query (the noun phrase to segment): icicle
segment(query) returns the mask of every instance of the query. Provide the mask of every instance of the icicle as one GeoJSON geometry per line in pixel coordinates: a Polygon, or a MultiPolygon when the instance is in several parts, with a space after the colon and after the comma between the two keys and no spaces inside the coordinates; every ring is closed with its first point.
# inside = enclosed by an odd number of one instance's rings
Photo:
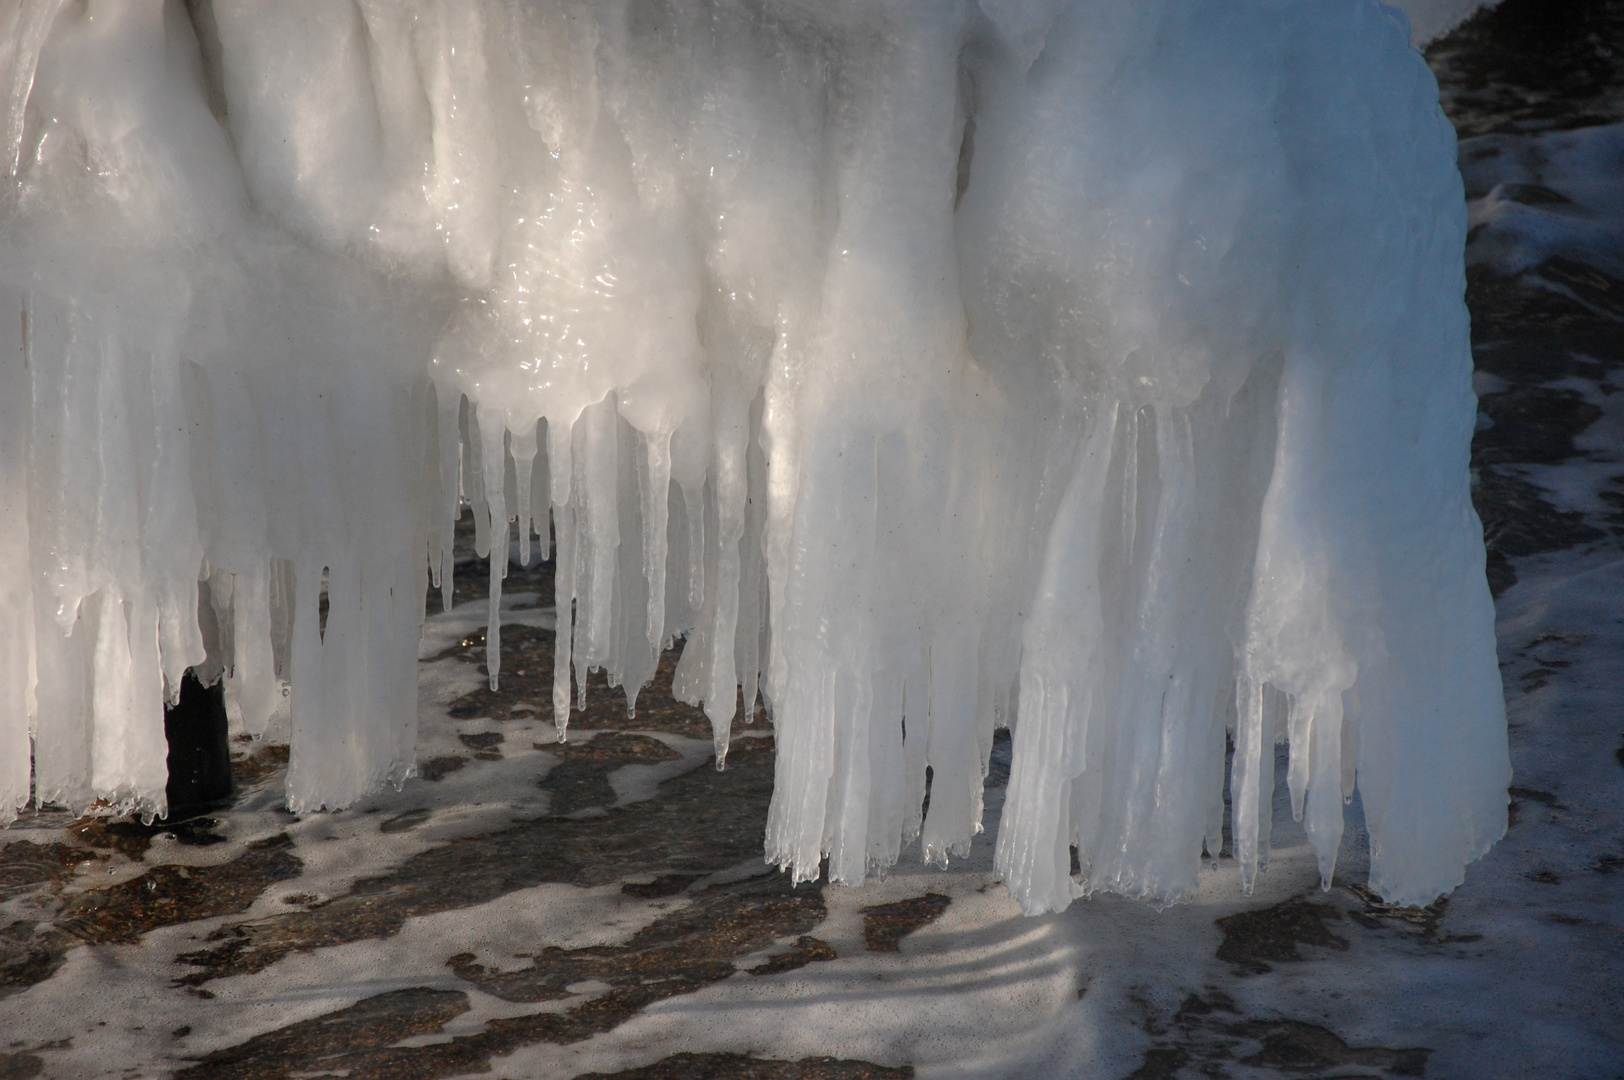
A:
{"type": "Polygon", "coordinates": [[[1260,822],[1268,822],[1271,811],[1274,765],[1272,729],[1265,716],[1264,688],[1243,675],[1236,679],[1236,703],[1237,719],[1231,783],[1232,799],[1232,835],[1236,856],[1240,865],[1244,893],[1251,895],[1261,861],[1260,822]]]}
{"type": "Polygon", "coordinates": [[[0,827],[9,823],[30,798],[33,733],[38,705],[36,695],[37,670],[28,508],[27,460],[30,398],[26,357],[27,310],[16,295],[0,294],[0,308],[16,316],[0,324],[0,827]]]}
{"type": "MultiPolygon", "coordinates": [[[[465,402],[461,420],[465,450],[462,462],[461,484],[464,497],[472,508],[474,531],[474,552],[477,557],[489,558],[491,554],[491,523],[488,496],[491,482],[487,470],[487,455],[477,414],[480,406],[473,402],[465,402]]],[[[495,481],[499,490],[501,473],[497,471],[495,481]]]]}
{"type": "Polygon", "coordinates": [[[133,604],[114,594],[98,593],[96,635],[92,666],[92,690],[96,722],[91,742],[91,787],[109,801],[116,811],[140,813],[145,818],[166,813],[165,789],[167,747],[164,737],[161,672],[158,661],[156,612],[146,605],[133,604]]]}
{"type": "Polygon", "coordinates": [[[1072,783],[1086,769],[1099,654],[1105,630],[1101,608],[1101,583],[1096,576],[1102,544],[1102,523],[1092,510],[1103,503],[1120,412],[1112,403],[1098,409],[1078,455],[1048,543],[1037,602],[1027,627],[1021,674],[1021,721],[1014,731],[1014,757],[996,853],[996,866],[1029,915],[1067,907],[1077,890],[1069,875],[1072,822],[1072,783]]]}
{"type": "MultiPolygon", "coordinates": [[[[540,561],[547,562],[553,558],[551,520],[551,461],[547,442],[538,438],[539,448],[534,459],[535,465],[531,472],[531,484],[530,505],[534,517],[533,522],[540,544],[538,557],[540,561]]],[[[546,429],[546,420],[538,421],[538,430],[546,429]]]]}
{"type": "Polygon", "coordinates": [[[515,474],[516,505],[520,566],[528,570],[531,564],[532,500],[532,474],[537,448],[535,425],[521,425],[517,431],[510,434],[511,459],[515,474]]]}
{"type": "MultiPolygon", "coordinates": [[[[764,640],[768,635],[765,535],[768,525],[766,462],[757,439],[753,437],[747,450],[747,502],[741,546],[739,609],[734,647],[736,672],[740,682],[740,699],[743,723],[754,722],[764,651],[764,640]]],[[[762,404],[759,398],[751,407],[751,429],[759,434],[762,404]]]]}
{"type": "Polygon", "coordinates": [[[644,463],[640,473],[642,500],[644,576],[648,586],[648,599],[644,632],[650,648],[657,654],[661,650],[665,623],[668,506],[671,475],[670,434],[657,432],[643,435],[644,463]]]}
{"type": "Polygon", "coordinates": [[[437,391],[437,420],[438,454],[441,504],[440,514],[441,526],[438,544],[439,559],[435,567],[436,580],[441,590],[442,609],[449,612],[453,605],[454,575],[454,542],[455,524],[460,514],[460,500],[464,465],[463,444],[460,428],[463,399],[460,393],[442,386],[437,391]]]}
{"type": "Polygon", "coordinates": [[[716,428],[713,468],[718,523],[716,572],[711,586],[714,591],[705,641],[709,648],[708,675],[703,691],[704,707],[711,724],[718,770],[724,766],[733,720],[738,710],[738,679],[735,664],[735,637],[740,605],[739,588],[748,486],[746,451],[748,440],[747,403],[723,388],[714,404],[716,428]]]}
{"type": "Polygon", "coordinates": [[[554,582],[556,611],[555,632],[554,681],[552,696],[553,716],[559,742],[565,741],[570,712],[572,651],[575,625],[574,604],[576,596],[577,566],[576,514],[574,506],[554,503],[552,514],[557,538],[554,582]]]}
{"type": "Polygon", "coordinates": [[[508,454],[506,442],[507,427],[504,415],[494,408],[480,406],[470,426],[471,435],[477,426],[481,472],[484,482],[484,502],[488,508],[489,591],[487,609],[486,658],[490,690],[497,691],[500,666],[500,616],[502,585],[509,559],[508,518],[504,481],[508,454]]]}
{"type": "Polygon", "coordinates": [[[926,761],[932,772],[932,803],[923,823],[921,838],[924,860],[945,869],[950,859],[967,857],[972,837],[980,831],[982,775],[976,738],[977,674],[974,628],[955,627],[941,631],[930,649],[930,714],[926,761]]]}
{"type": "Polygon", "coordinates": [[[281,704],[282,694],[275,672],[269,575],[269,568],[263,561],[257,571],[237,574],[233,583],[232,607],[234,654],[228,683],[239,706],[245,732],[256,737],[264,733],[269,720],[281,704]]]}

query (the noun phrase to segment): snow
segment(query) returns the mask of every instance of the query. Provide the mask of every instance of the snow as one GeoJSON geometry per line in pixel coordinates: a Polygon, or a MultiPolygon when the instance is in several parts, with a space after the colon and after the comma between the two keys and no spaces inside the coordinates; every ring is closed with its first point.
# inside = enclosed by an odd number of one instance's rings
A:
{"type": "Polygon", "coordinates": [[[1405,13],[1410,23],[1412,43],[1420,47],[1442,37],[1479,10],[1492,8],[1499,0],[1396,0],[1394,6],[1405,13]]]}
{"type": "MultiPolygon", "coordinates": [[[[928,863],[965,858],[984,821],[982,782],[996,726],[1014,726],[1014,768],[996,845],[996,870],[1030,915],[1100,890],[1166,903],[1198,895],[1202,850],[1217,851],[1227,782],[1246,889],[1267,857],[1275,743],[1289,741],[1288,794],[1328,886],[1356,790],[1369,836],[1370,885],[1391,901],[1420,904],[1450,890],[1505,830],[1509,757],[1481,530],[1469,498],[1468,447],[1476,416],[1462,287],[1467,210],[1435,81],[1411,45],[1463,14],[1458,5],[1394,10],[1366,2],[763,3],[215,3],[92,2],[14,7],[4,36],[15,179],[4,199],[0,411],[0,815],[35,801],[164,813],[163,702],[187,667],[221,659],[232,706],[251,733],[287,714],[289,809],[342,808],[414,768],[416,667],[430,578],[449,591],[452,524],[464,499],[475,507],[479,551],[556,547],[560,632],[551,707],[561,737],[577,680],[599,667],[636,696],[666,643],[686,637],[676,690],[710,715],[719,763],[740,701],[769,703],[778,757],[765,854],[796,876],[859,885],[917,836],[928,863]],[[205,638],[195,613],[205,601],[225,628],[205,638]]],[[[490,577],[489,677],[498,681],[502,558],[490,577]]]]}
{"type": "Polygon", "coordinates": [[[1473,260],[1510,276],[1557,255],[1596,267],[1612,275],[1624,274],[1624,203],[1612,178],[1624,169],[1624,124],[1607,124],[1555,132],[1483,135],[1461,141],[1461,157],[1472,228],[1485,234],[1473,247],[1473,260]]]}

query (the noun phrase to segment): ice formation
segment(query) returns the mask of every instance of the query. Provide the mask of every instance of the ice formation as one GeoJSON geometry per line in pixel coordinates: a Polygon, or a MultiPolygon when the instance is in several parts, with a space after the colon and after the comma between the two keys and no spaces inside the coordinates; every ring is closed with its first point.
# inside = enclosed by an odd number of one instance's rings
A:
{"type": "Polygon", "coordinates": [[[1509,767],[1480,527],[1469,500],[1467,454],[1475,416],[1461,260],[1466,218],[1451,131],[1401,15],[1365,0],[535,0],[89,0],[11,0],[0,19],[7,152],[0,318],[0,814],[36,800],[163,812],[163,702],[188,666],[221,678],[248,732],[291,710],[290,807],[337,807],[412,770],[416,645],[431,575],[449,592],[451,522],[466,499],[492,559],[490,677],[499,679],[496,616],[507,543],[555,545],[560,626],[553,709],[562,736],[577,675],[601,667],[635,699],[665,644],[685,637],[676,690],[712,718],[720,763],[740,701],[770,704],[779,756],[765,852],[796,875],[859,883],[918,836],[926,859],[943,864],[981,831],[982,781],[995,726],[1014,727],[1014,766],[996,845],[999,871],[1029,913],[1102,889],[1166,901],[1189,895],[1223,828],[1227,769],[1235,849],[1248,885],[1267,852],[1276,742],[1290,741],[1289,786],[1328,879],[1356,783],[1370,833],[1372,886],[1399,903],[1431,901],[1503,832],[1509,767]]]}

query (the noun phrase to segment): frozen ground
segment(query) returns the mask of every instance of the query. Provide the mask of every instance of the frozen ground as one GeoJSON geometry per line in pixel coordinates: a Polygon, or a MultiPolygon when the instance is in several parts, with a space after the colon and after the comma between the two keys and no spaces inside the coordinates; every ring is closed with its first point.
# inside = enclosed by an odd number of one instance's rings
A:
{"type": "Polygon", "coordinates": [[[562,748],[550,741],[551,586],[546,567],[509,577],[501,692],[485,690],[479,565],[463,561],[457,610],[433,618],[422,651],[420,777],[338,814],[293,817],[280,809],[283,760],[275,740],[238,745],[239,798],[227,812],[170,827],[28,816],[0,837],[0,1077],[391,1077],[903,1077],[1619,1077],[1624,1073],[1624,394],[1624,289],[1619,241],[1624,193],[1624,4],[1513,3],[1431,49],[1461,145],[1474,223],[1470,294],[1483,414],[1475,450],[1479,508],[1488,531],[1515,771],[1511,831],[1450,899],[1429,909],[1389,909],[1362,892],[1364,836],[1350,827],[1332,890],[1319,892],[1314,856],[1283,802],[1276,806],[1274,855],[1250,898],[1226,850],[1193,902],[1164,910],[1103,897],[1051,917],[1025,919],[991,874],[1001,786],[988,792],[988,834],[945,874],[905,857],[897,872],[858,891],[764,875],[759,851],[772,775],[771,727],[739,725],[725,774],[709,768],[708,721],[665,696],[670,662],[631,720],[601,683],[562,748]]]}

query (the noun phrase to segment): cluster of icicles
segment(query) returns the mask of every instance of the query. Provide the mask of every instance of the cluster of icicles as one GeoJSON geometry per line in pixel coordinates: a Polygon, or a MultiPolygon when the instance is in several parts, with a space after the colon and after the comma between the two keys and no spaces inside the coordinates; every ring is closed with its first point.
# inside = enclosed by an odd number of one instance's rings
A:
{"type": "Polygon", "coordinates": [[[1102,889],[1165,901],[1190,895],[1226,819],[1248,888],[1267,851],[1278,742],[1289,741],[1289,793],[1329,876],[1356,784],[1369,832],[1372,886],[1397,902],[1432,900],[1503,832],[1509,769],[1480,526],[1467,496],[1474,413],[1462,271],[1464,212],[1451,131],[1399,13],[1366,0],[919,0],[12,0],[0,6],[5,173],[0,246],[0,817],[29,801],[164,812],[163,706],[187,668],[226,681],[229,706],[248,733],[291,711],[290,808],[341,807],[414,768],[416,651],[431,578],[449,593],[453,519],[470,502],[492,564],[488,669],[496,682],[503,548],[556,557],[557,671],[551,706],[562,737],[576,680],[600,668],[634,700],[667,645],[683,643],[676,690],[712,718],[719,763],[741,703],[765,700],[778,752],[765,854],[796,875],[859,884],[917,838],[929,862],[961,856],[982,826],[982,787],[995,727],[1013,727],[1013,769],[997,835],[998,871],[1029,913],[1102,889]]]}

